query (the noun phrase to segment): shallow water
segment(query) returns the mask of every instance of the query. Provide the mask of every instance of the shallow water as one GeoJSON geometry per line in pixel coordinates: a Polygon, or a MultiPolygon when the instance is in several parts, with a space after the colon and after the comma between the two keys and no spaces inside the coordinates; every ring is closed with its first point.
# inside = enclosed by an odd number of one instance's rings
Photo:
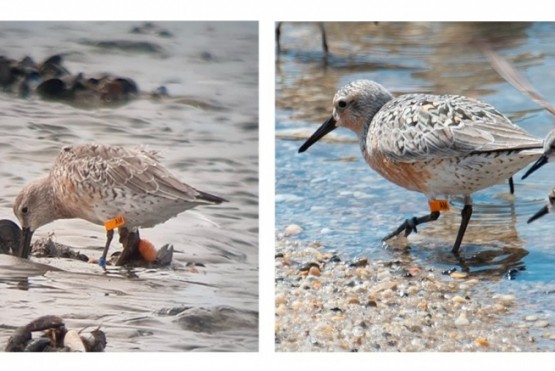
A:
{"type": "MultiPolygon", "coordinates": [[[[385,250],[380,240],[408,217],[427,214],[426,198],[421,194],[409,192],[390,183],[371,170],[363,160],[354,134],[346,130],[336,130],[302,154],[297,153],[299,146],[331,114],[333,96],[338,88],[350,81],[362,78],[378,81],[395,94],[418,92],[468,95],[488,102],[530,133],[542,137],[555,127],[555,118],[517,91],[496,74],[474,44],[478,41],[487,41],[516,67],[547,100],[555,103],[555,88],[552,83],[555,63],[555,23],[480,24],[472,23],[326,23],[326,29],[331,53],[327,59],[323,56],[318,26],[308,23],[286,23],[282,25],[281,53],[276,63],[276,229],[279,234],[290,224],[299,224],[304,231],[294,238],[306,241],[319,241],[327,248],[348,256],[362,255],[377,259],[394,259],[405,252],[406,242],[385,250]]],[[[529,225],[525,221],[545,204],[548,191],[555,185],[555,171],[548,165],[524,181],[520,180],[523,171],[515,176],[516,198],[509,195],[509,186],[504,183],[474,194],[474,212],[462,246],[465,261],[457,261],[450,252],[460,221],[461,199],[451,199],[452,209],[435,222],[419,227],[418,233],[408,237],[408,254],[417,263],[423,263],[436,269],[467,269],[485,284],[494,285],[497,291],[514,293],[521,305],[515,317],[541,312],[548,317],[554,317],[555,253],[552,233],[555,217],[549,215],[529,225]]],[[[555,349],[555,342],[547,340],[547,346],[555,349]]]]}
{"type": "MultiPolygon", "coordinates": [[[[11,209],[16,194],[26,182],[46,173],[57,152],[63,145],[92,142],[132,146],[143,145],[160,152],[163,164],[189,185],[231,200],[225,204],[186,212],[154,228],[142,230],[141,235],[159,247],[166,243],[174,244],[174,262],[170,268],[154,269],[109,267],[106,273],[96,265],[62,259],[31,258],[31,262],[0,254],[0,349],[4,349],[8,337],[14,329],[42,315],[53,314],[65,318],[67,327],[76,329],[101,325],[108,338],[107,351],[257,351],[258,344],[258,27],[256,22],[161,22],[156,24],[174,36],[130,34],[130,30],[141,22],[33,22],[29,23],[1,22],[0,27],[0,55],[18,59],[30,54],[38,62],[55,53],[64,53],[66,67],[73,73],[82,72],[89,75],[105,72],[134,79],[141,91],[147,93],[164,84],[171,96],[160,100],[150,99],[147,94],[119,108],[82,109],[61,103],[46,102],[34,97],[26,100],[0,92],[0,189],[0,219],[15,219],[11,209]],[[129,43],[98,43],[119,40],[149,42],[150,48],[131,48],[129,43]],[[186,266],[190,262],[203,263],[198,267],[186,266]]],[[[53,233],[56,241],[74,247],[92,258],[99,258],[106,237],[102,227],[78,220],[63,220],[44,226],[35,233],[34,239],[53,233]]],[[[112,243],[111,251],[121,248],[118,243],[112,243]]]]}

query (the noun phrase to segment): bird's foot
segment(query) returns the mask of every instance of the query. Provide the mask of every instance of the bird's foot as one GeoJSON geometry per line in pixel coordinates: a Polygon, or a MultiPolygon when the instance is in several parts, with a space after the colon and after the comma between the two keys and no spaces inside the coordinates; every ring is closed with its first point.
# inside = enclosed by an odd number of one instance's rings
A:
{"type": "Polygon", "coordinates": [[[416,227],[418,223],[418,219],[416,217],[412,217],[414,218],[407,219],[393,232],[388,235],[381,240],[384,242],[400,234],[404,231],[404,236],[406,237],[412,233],[413,231],[416,233],[418,232],[416,227]]]}

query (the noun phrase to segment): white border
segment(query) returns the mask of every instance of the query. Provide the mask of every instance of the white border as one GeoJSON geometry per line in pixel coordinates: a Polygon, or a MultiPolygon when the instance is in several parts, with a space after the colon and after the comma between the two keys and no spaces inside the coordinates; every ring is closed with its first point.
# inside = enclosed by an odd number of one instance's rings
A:
{"type": "Polygon", "coordinates": [[[260,134],[260,321],[260,351],[256,353],[223,354],[167,353],[136,353],[87,355],[87,359],[77,355],[38,355],[26,354],[14,355],[0,354],[0,363],[5,370],[55,368],[59,370],[118,368],[128,370],[187,369],[204,370],[292,370],[378,369],[433,370],[504,369],[537,368],[541,365],[553,364],[553,354],[470,354],[466,353],[370,354],[274,353],[274,189],[275,179],[274,104],[275,100],[274,87],[275,54],[274,49],[274,22],[279,20],[292,21],[372,21],[379,20],[412,21],[416,20],[445,21],[475,20],[479,21],[554,20],[555,16],[545,0],[509,1],[466,0],[420,1],[399,0],[293,1],[239,1],[207,0],[191,2],[174,0],[136,1],[99,0],[82,2],[78,1],[35,0],[19,1],[10,0],[2,3],[0,18],[4,20],[242,20],[259,21],[260,37],[260,96],[259,100],[260,134]],[[46,364],[45,356],[50,357],[46,364]]]}

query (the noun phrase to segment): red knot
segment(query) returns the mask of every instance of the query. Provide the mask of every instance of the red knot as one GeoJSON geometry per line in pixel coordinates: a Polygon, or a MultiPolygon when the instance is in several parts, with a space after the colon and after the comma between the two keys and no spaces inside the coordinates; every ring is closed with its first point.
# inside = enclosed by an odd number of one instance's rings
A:
{"type": "Polygon", "coordinates": [[[408,94],[395,97],[380,84],[366,79],[349,83],[337,92],[333,101],[333,115],[300,147],[299,152],[303,152],[325,135],[338,127],[347,127],[357,134],[364,158],[371,168],[390,181],[406,189],[423,193],[428,197],[430,214],[405,220],[394,232],[385,237],[385,241],[403,232],[407,237],[420,224],[436,220],[440,216],[440,212],[448,209],[447,197],[453,195],[463,195],[465,204],[461,213],[462,219],[452,252],[457,254],[472,213],[472,193],[491,186],[509,178],[524,167],[541,156],[542,140],[531,135],[513,123],[489,104],[468,97],[453,95],[408,94]]]}
{"type": "Polygon", "coordinates": [[[182,182],[159,162],[159,158],[156,152],[140,148],[127,148],[116,146],[89,144],[66,146],[59,153],[48,175],[25,185],[16,198],[13,210],[21,224],[22,231],[20,256],[25,258],[29,257],[31,237],[38,228],[57,219],[79,218],[106,227],[107,238],[100,264],[104,263],[113,235],[113,229],[118,228],[122,242],[133,232],[138,232],[139,227],[148,228],[164,222],[182,212],[200,205],[220,204],[224,199],[196,189],[182,182]]]}
{"type": "Polygon", "coordinates": [[[534,172],[552,160],[553,157],[555,157],[555,130],[552,130],[547,136],[544,142],[544,146],[543,147],[544,151],[540,158],[530,167],[522,177],[522,180],[526,178],[534,172]]]}

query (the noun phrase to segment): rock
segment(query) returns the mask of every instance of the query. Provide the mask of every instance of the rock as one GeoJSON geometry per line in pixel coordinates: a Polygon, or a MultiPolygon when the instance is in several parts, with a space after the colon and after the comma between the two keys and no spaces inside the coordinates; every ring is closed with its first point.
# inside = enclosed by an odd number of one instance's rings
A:
{"type": "Polygon", "coordinates": [[[458,295],[455,296],[450,299],[454,302],[458,303],[462,303],[466,302],[466,299],[458,295]]]}
{"type": "Polygon", "coordinates": [[[321,272],[319,267],[317,266],[311,266],[308,271],[308,274],[314,276],[320,276],[320,274],[321,272]]]}
{"type": "Polygon", "coordinates": [[[460,316],[454,321],[455,326],[460,327],[469,325],[470,323],[466,316],[466,315],[464,312],[460,314],[460,316]]]}
{"type": "Polygon", "coordinates": [[[464,272],[461,272],[455,271],[449,274],[451,278],[459,279],[463,279],[468,277],[468,273],[464,272]]]}
{"type": "Polygon", "coordinates": [[[493,294],[493,299],[499,302],[504,305],[509,305],[513,303],[516,299],[515,295],[509,294],[504,294],[506,295],[500,294],[495,294],[494,296],[493,294]]]}
{"type": "Polygon", "coordinates": [[[350,267],[366,267],[368,264],[368,259],[366,258],[362,258],[358,259],[349,264],[350,267]]]}
{"type": "Polygon", "coordinates": [[[549,324],[548,322],[544,320],[542,320],[535,322],[533,325],[533,327],[538,328],[544,328],[549,326],[549,324]]]}
{"type": "Polygon", "coordinates": [[[284,236],[288,237],[291,236],[299,235],[304,230],[300,226],[295,224],[291,224],[286,227],[284,231],[284,236]]]}
{"type": "Polygon", "coordinates": [[[287,297],[284,295],[276,295],[275,298],[275,305],[278,306],[282,304],[286,304],[287,300],[287,297]]]}
{"type": "Polygon", "coordinates": [[[356,297],[352,297],[348,299],[348,303],[351,304],[360,304],[360,302],[358,298],[356,297]]]}
{"type": "Polygon", "coordinates": [[[481,337],[476,338],[475,343],[477,346],[488,347],[489,347],[490,343],[489,342],[486,338],[479,336],[481,337]]]}

